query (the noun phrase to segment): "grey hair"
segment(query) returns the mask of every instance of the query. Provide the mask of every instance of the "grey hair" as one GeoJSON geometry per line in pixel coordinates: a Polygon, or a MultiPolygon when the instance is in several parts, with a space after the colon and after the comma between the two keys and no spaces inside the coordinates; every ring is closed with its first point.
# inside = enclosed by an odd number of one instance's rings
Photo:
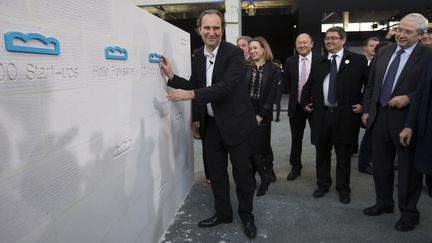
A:
{"type": "Polygon", "coordinates": [[[238,41],[243,39],[244,40],[248,43],[251,43],[249,42],[253,39],[249,36],[239,36],[236,41],[237,44],[238,42],[238,41]]]}
{"type": "Polygon", "coordinates": [[[410,13],[401,19],[401,21],[404,20],[408,20],[413,21],[419,24],[420,25],[418,29],[417,30],[418,33],[422,34],[427,31],[428,27],[428,21],[422,14],[416,13],[410,13]]]}

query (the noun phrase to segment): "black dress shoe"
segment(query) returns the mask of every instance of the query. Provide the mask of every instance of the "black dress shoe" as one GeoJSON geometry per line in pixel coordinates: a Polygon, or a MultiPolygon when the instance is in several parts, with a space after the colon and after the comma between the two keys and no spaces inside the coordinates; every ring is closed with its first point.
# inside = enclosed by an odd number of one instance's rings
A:
{"type": "Polygon", "coordinates": [[[371,175],[373,175],[373,169],[370,167],[367,167],[363,168],[359,168],[359,172],[364,173],[371,175]]]}
{"type": "Polygon", "coordinates": [[[320,198],[324,196],[329,190],[324,188],[317,188],[313,193],[313,197],[316,198],[320,198]]]}
{"type": "Polygon", "coordinates": [[[374,205],[374,206],[366,208],[363,211],[364,214],[370,216],[378,216],[385,213],[390,214],[390,213],[394,213],[394,207],[384,207],[376,205],[374,205]]]}
{"type": "Polygon", "coordinates": [[[231,218],[221,218],[215,215],[215,216],[212,217],[204,220],[200,221],[198,225],[200,227],[212,227],[222,223],[228,224],[226,223],[230,223],[234,220],[231,218]]]}
{"type": "Polygon", "coordinates": [[[296,179],[297,177],[301,176],[301,172],[299,171],[295,171],[293,170],[288,174],[287,179],[288,181],[292,181],[296,179]]]}
{"type": "Polygon", "coordinates": [[[350,194],[347,192],[339,192],[339,198],[340,202],[344,203],[342,204],[347,204],[351,202],[350,194]]]}
{"type": "Polygon", "coordinates": [[[401,217],[397,222],[395,225],[395,228],[396,230],[404,232],[405,231],[410,231],[414,229],[419,223],[419,218],[411,219],[409,219],[405,217],[401,217]]]}
{"type": "Polygon", "coordinates": [[[257,229],[254,223],[249,221],[244,223],[244,232],[247,237],[251,239],[254,239],[256,237],[257,229]]]}

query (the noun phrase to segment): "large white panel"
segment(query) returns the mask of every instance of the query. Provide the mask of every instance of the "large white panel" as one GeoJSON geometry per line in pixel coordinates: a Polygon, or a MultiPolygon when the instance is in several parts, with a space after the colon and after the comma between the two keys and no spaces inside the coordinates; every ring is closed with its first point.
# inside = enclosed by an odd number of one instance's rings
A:
{"type": "Polygon", "coordinates": [[[44,139],[43,118],[43,108],[41,105],[41,99],[40,94],[25,94],[10,96],[0,95],[0,179],[8,170],[11,174],[16,169],[32,160],[36,160],[42,158],[45,152],[44,139]]]}
{"type": "Polygon", "coordinates": [[[91,1],[83,0],[65,1],[51,0],[32,0],[34,1],[29,1],[32,15],[34,19],[42,24],[48,25],[54,28],[59,28],[72,31],[93,32],[100,34],[111,34],[116,30],[112,30],[113,12],[117,10],[112,8],[112,1],[102,0],[93,0],[91,1]]]}
{"type": "Polygon", "coordinates": [[[28,8],[26,0],[16,0],[14,1],[0,1],[0,9],[3,9],[8,10],[13,9],[13,11],[10,11],[7,15],[5,14],[1,14],[2,18],[7,18],[11,20],[14,19],[20,19],[21,21],[27,18],[30,18],[28,8]]]}
{"type": "MultiPolygon", "coordinates": [[[[176,73],[186,77],[190,76],[190,51],[188,34],[156,17],[141,10],[126,0],[17,0],[0,2],[0,119],[0,242],[155,242],[161,237],[190,188],[193,177],[193,150],[190,129],[190,102],[171,103],[166,98],[166,82],[160,71],[158,63],[149,63],[148,53],[166,54],[174,60],[176,73]],[[60,47],[58,55],[8,51],[10,44],[5,43],[5,36],[7,32],[33,33],[57,39],[60,47]],[[117,46],[128,50],[128,60],[105,59],[105,48],[117,46]]],[[[12,45],[34,48],[55,49],[56,44],[46,44],[40,39],[25,40],[13,39],[12,45]]]]}

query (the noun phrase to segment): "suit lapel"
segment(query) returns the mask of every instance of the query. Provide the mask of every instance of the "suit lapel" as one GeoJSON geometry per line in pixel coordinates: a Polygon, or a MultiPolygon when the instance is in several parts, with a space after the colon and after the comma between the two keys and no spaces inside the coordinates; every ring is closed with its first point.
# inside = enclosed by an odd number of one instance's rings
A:
{"type": "Polygon", "coordinates": [[[339,66],[338,73],[339,73],[346,68],[347,64],[348,65],[350,61],[350,53],[348,51],[344,50],[342,58],[339,66]]]}
{"type": "Polygon", "coordinates": [[[251,80],[252,73],[253,67],[251,65],[247,65],[246,67],[245,80],[251,80]]]}
{"type": "Polygon", "coordinates": [[[387,67],[389,64],[390,59],[396,48],[396,45],[392,46],[394,47],[388,48],[386,52],[384,52],[382,57],[383,61],[381,62],[377,62],[376,64],[380,63],[384,63],[386,65],[381,66],[379,70],[379,87],[381,87],[383,82],[387,67]]]}
{"type": "Polygon", "coordinates": [[[226,43],[222,42],[221,43],[219,46],[214,65],[214,67],[212,75],[212,84],[217,82],[218,78],[217,80],[216,75],[220,74],[222,70],[221,70],[223,67],[224,56],[225,52],[224,53],[225,44],[226,43]]]}
{"type": "Polygon", "coordinates": [[[421,44],[420,46],[419,42],[412,52],[405,65],[402,70],[394,88],[395,91],[400,85],[400,84],[402,80],[404,80],[407,75],[407,74],[412,68],[413,67],[419,64],[417,64],[420,58],[419,57],[421,54],[421,44]]]}
{"type": "Polygon", "coordinates": [[[202,51],[197,52],[196,55],[196,62],[197,68],[198,80],[200,84],[200,87],[206,87],[206,58],[204,55],[204,49],[203,47],[202,51]]]}
{"type": "Polygon", "coordinates": [[[296,64],[292,66],[292,70],[291,71],[294,75],[293,74],[294,80],[292,81],[294,85],[294,87],[298,93],[299,74],[299,55],[296,55],[294,60],[294,64],[296,64]]]}
{"type": "Polygon", "coordinates": [[[327,55],[325,55],[321,57],[321,61],[320,59],[318,66],[319,65],[323,68],[320,68],[321,72],[319,74],[319,79],[321,87],[327,74],[329,74],[330,70],[331,61],[329,59],[328,61],[327,55]]]}
{"type": "Polygon", "coordinates": [[[263,70],[263,74],[261,86],[260,93],[260,97],[264,97],[264,91],[267,84],[267,78],[268,80],[270,66],[268,66],[273,64],[270,63],[266,63],[265,65],[264,63],[263,70]]]}

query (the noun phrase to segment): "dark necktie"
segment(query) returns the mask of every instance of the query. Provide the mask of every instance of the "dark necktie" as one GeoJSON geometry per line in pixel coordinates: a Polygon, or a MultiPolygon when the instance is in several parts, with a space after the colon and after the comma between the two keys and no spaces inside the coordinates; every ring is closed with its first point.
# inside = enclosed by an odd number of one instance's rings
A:
{"type": "Polygon", "coordinates": [[[336,59],[337,55],[332,55],[332,59],[330,68],[329,79],[328,99],[328,101],[330,104],[334,104],[336,101],[336,84],[337,68],[336,59]]]}
{"type": "Polygon", "coordinates": [[[391,63],[389,67],[386,75],[384,79],[383,84],[381,88],[381,91],[379,100],[380,104],[382,107],[386,107],[391,97],[394,82],[395,82],[397,72],[399,67],[400,59],[401,54],[404,53],[404,52],[403,48],[397,52],[397,54],[391,63]]]}

